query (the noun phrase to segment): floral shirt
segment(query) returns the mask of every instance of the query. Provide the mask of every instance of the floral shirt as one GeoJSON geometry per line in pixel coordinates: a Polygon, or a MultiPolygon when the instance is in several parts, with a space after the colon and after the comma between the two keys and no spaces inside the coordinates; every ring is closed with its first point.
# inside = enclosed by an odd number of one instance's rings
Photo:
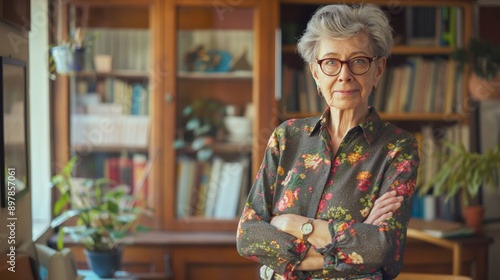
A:
{"type": "Polygon", "coordinates": [[[241,255],[266,265],[286,279],[336,278],[393,279],[399,274],[402,264],[407,230],[419,163],[418,144],[412,134],[380,119],[375,109],[370,107],[369,117],[364,122],[350,130],[344,138],[336,154],[332,150],[331,139],[326,126],[330,113],[329,108],[319,117],[292,119],[284,122],[275,129],[268,142],[263,161],[257,175],[238,226],[237,239],[238,250],[241,255]],[[311,244],[279,230],[269,223],[273,216],[290,213],[328,221],[332,241],[324,248],[314,248],[324,256],[323,270],[313,271],[299,271],[295,269],[304,257],[311,244]],[[362,223],[367,217],[377,197],[390,190],[395,190],[404,197],[402,205],[393,216],[378,226],[362,223]]]}

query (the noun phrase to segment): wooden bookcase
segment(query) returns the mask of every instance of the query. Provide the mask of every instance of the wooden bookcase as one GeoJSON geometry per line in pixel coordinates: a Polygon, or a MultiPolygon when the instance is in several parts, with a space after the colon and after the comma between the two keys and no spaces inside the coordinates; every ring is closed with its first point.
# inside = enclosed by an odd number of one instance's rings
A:
{"type": "MultiPolygon", "coordinates": [[[[208,279],[224,279],[223,273],[235,273],[234,278],[238,278],[236,267],[243,267],[242,274],[249,271],[256,272],[259,265],[243,258],[237,260],[234,239],[238,218],[224,219],[191,216],[179,217],[177,207],[179,172],[179,157],[196,157],[191,149],[175,149],[176,140],[184,137],[182,118],[182,110],[196,98],[208,100],[213,98],[242,110],[248,103],[252,103],[255,111],[252,124],[252,136],[248,145],[229,143],[222,138],[217,138],[213,146],[215,155],[244,155],[250,158],[249,182],[253,179],[261,162],[268,139],[275,126],[283,119],[310,116],[310,112],[285,112],[275,96],[282,96],[280,89],[281,63],[291,61],[297,67],[302,67],[293,43],[281,44],[277,38],[278,31],[283,29],[282,23],[288,18],[295,16],[306,21],[317,6],[332,3],[325,0],[252,0],[230,1],[192,0],[70,0],[62,3],[62,10],[67,12],[70,6],[78,7],[80,19],[86,18],[88,26],[115,28],[148,28],[151,38],[151,64],[146,74],[150,88],[150,131],[148,147],[143,151],[150,159],[154,158],[153,168],[149,178],[149,201],[156,211],[152,225],[155,230],[155,236],[144,248],[154,248],[153,256],[170,255],[174,275],[190,280],[201,273],[208,279]],[[188,51],[198,43],[194,37],[210,40],[219,36],[228,42],[222,47],[230,47],[236,40],[231,40],[235,30],[252,34],[251,49],[247,57],[252,69],[239,76],[231,73],[189,73],[183,59],[188,51]],[[188,271],[187,267],[201,262],[193,255],[216,254],[221,249],[220,258],[207,262],[214,266],[199,265],[200,270],[188,271]],[[187,237],[167,239],[171,235],[187,237]],[[199,248],[200,240],[207,241],[199,248]],[[182,38],[187,34],[191,36],[188,40],[182,38]]],[[[70,142],[70,82],[73,77],[58,76],[54,86],[53,144],[54,162],[64,163],[73,151],[70,142]]],[[[397,123],[411,131],[418,131],[422,125],[447,126],[459,123],[467,124],[469,117],[466,109],[459,113],[388,113],[382,112],[383,119],[397,123]]],[[[473,1],[465,0],[449,1],[414,0],[395,2],[392,11],[404,10],[406,6],[456,6],[462,10],[463,20],[462,38],[465,43],[472,35],[473,1]]],[[[395,57],[407,57],[411,55],[448,57],[454,49],[440,46],[422,47],[397,44],[391,53],[395,57]]],[[[142,272],[166,272],[165,263],[151,260],[151,267],[136,258],[139,254],[149,261],[142,243],[134,246],[125,261],[130,263],[131,271],[142,272]],[[139,263],[142,268],[133,269],[133,263],[139,263]]],[[[59,16],[62,34],[68,33],[69,13],[64,13],[59,16]]],[[[393,5],[385,0],[367,1],[382,6],[393,5]]],[[[116,77],[135,79],[115,72],[116,77]]],[[[360,3],[366,1],[347,1],[347,3],[360,3]]],[[[212,49],[218,46],[205,43],[212,49]]]]}

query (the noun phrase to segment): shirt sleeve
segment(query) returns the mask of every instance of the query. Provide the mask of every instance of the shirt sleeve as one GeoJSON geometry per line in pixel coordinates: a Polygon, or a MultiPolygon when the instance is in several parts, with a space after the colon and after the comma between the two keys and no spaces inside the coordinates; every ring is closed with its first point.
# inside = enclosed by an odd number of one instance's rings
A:
{"type": "Polygon", "coordinates": [[[294,270],[305,254],[307,246],[302,240],[279,230],[270,224],[272,216],[273,196],[276,183],[280,153],[279,148],[280,143],[279,134],[276,129],[271,136],[266,149],[263,161],[260,167],[248,197],[247,202],[238,226],[237,239],[237,248],[240,255],[263,264],[271,268],[281,275],[294,270]]]}
{"type": "Polygon", "coordinates": [[[406,232],[411,213],[412,202],[419,164],[418,143],[413,137],[396,143],[389,150],[386,170],[380,184],[380,195],[388,191],[395,190],[404,197],[401,207],[392,214],[394,215],[379,226],[364,224],[358,221],[329,220],[329,228],[332,238],[332,242],[324,248],[319,248],[316,250],[325,256],[324,269],[331,272],[336,271],[343,275],[362,275],[382,271],[384,279],[394,279],[399,273],[403,263],[403,257],[406,239],[406,232]]]}

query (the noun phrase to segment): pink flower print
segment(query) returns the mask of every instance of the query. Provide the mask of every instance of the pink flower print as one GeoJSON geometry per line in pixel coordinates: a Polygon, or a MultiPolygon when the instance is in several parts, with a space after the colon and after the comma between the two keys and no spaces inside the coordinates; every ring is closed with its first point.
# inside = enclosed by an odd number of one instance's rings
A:
{"type": "Polygon", "coordinates": [[[289,182],[290,182],[293,172],[293,170],[289,170],[285,179],[281,184],[286,187],[289,182]]]}
{"type": "Polygon", "coordinates": [[[397,170],[400,172],[410,172],[411,170],[411,161],[406,160],[401,162],[397,164],[397,170]]]}

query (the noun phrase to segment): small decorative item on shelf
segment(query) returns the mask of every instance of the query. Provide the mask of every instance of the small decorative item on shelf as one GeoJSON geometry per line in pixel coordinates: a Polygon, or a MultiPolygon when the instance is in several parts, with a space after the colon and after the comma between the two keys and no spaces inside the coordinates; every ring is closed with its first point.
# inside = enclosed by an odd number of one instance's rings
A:
{"type": "Polygon", "coordinates": [[[75,241],[83,244],[90,268],[99,276],[105,278],[112,277],[114,272],[119,270],[122,253],[125,245],[131,242],[134,233],[149,230],[139,224],[140,217],[145,214],[150,214],[150,209],[145,208],[145,204],[138,201],[135,196],[128,195],[125,189],[120,186],[109,189],[105,189],[111,184],[110,180],[103,178],[99,179],[73,178],[72,173],[78,158],[73,156],[66,164],[61,173],[54,176],[51,181],[59,189],[60,197],[54,204],[54,212],[56,216],[51,223],[51,228],[59,228],[57,246],[60,250],[64,245],[64,238],[67,233],[75,241]],[[67,221],[77,217],[76,226],[66,226],[67,221]]]}
{"type": "Polygon", "coordinates": [[[489,42],[478,39],[471,39],[467,47],[458,49],[452,54],[453,58],[458,61],[458,65],[461,70],[465,64],[471,64],[472,72],[469,78],[468,85],[469,90],[472,97],[477,100],[482,100],[500,98],[500,47],[489,42]]]}
{"type": "Polygon", "coordinates": [[[186,66],[188,71],[209,72],[229,72],[231,69],[231,65],[232,57],[230,53],[226,51],[220,50],[208,50],[208,52],[202,44],[193,50],[187,53],[185,60],[186,66]]]}
{"type": "Polygon", "coordinates": [[[435,196],[445,195],[447,201],[456,195],[462,195],[464,207],[464,216],[466,224],[475,229],[475,233],[481,233],[484,213],[484,209],[482,205],[470,205],[470,200],[476,198],[481,186],[488,187],[495,189],[500,189],[500,144],[482,154],[468,151],[463,144],[456,144],[449,142],[443,142],[449,149],[450,153],[439,155],[444,157],[440,170],[436,173],[432,179],[424,184],[419,191],[421,195],[426,194],[432,190],[432,194],[435,196]],[[470,214],[474,212],[477,213],[477,218],[470,214]]]}
{"type": "Polygon", "coordinates": [[[252,142],[252,119],[242,116],[229,115],[224,118],[225,127],[228,133],[227,139],[229,142],[242,143],[252,142]]]}
{"type": "Polygon", "coordinates": [[[189,142],[191,147],[196,153],[197,157],[200,161],[204,161],[208,160],[212,157],[213,153],[212,145],[219,137],[224,128],[224,118],[226,105],[215,99],[206,100],[198,99],[191,104],[184,107],[182,114],[184,121],[183,133],[181,133],[180,138],[174,144],[176,149],[186,148],[189,142]]]}
{"type": "Polygon", "coordinates": [[[86,55],[91,52],[93,44],[94,38],[93,34],[85,32],[78,28],[77,28],[70,39],[50,48],[51,57],[55,65],[56,72],[60,74],[68,74],[84,70],[85,67],[86,55]]]}
{"type": "Polygon", "coordinates": [[[95,68],[96,72],[102,73],[106,73],[111,72],[112,68],[112,56],[110,55],[98,54],[100,55],[95,55],[94,60],[95,68]]]}

